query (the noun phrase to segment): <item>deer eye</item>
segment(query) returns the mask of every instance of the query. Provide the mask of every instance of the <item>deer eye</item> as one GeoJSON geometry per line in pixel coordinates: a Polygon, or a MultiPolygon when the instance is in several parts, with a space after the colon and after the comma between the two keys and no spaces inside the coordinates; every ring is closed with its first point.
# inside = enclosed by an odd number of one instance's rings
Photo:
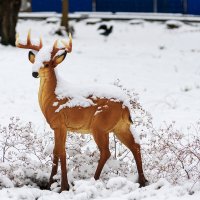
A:
{"type": "Polygon", "coordinates": [[[49,67],[49,64],[45,64],[44,67],[49,67]]]}

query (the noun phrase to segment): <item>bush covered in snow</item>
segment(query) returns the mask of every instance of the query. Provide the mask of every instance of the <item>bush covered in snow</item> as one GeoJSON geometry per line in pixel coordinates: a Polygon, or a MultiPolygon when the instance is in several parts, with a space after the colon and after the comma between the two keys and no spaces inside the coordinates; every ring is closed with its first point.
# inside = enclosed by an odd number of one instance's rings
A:
{"type": "MultiPolygon", "coordinates": [[[[35,131],[32,123],[23,124],[19,119],[11,118],[11,121],[7,127],[0,127],[0,133],[3,137],[0,141],[1,159],[0,168],[0,187],[10,187],[26,185],[43,188],[47,187],[51,169],[52,161],[51,156],[53,144],[53,134],[45,130],[40,134],[35,131]]],[[[200,128],[200,122],[194,127],[188,128],[190,137],[184,135],[179,131],[175,129],[174,124],[158,130],[152,130],[152,135],[151,139],[147,139],[142,135],[142,148],[145,172],[150,182],[156,182],[159,178],[164,178],[173,183],[179,183],[187,179],[191,179],[196,183],[200,178],[200,140],[198,136],[192,134],[194,130],[199,134],[200,128]]],[[[67,143],[67,153],[69,178],[71,183],[77,180],[86,179],[93,177],[99,157],[99,152],[95,147],[91,149],[92,136],[69,133],[67,143]]],[[[106,181],[111,177],[120,176],[128,177],[137,172],[133,157],[131,153],[111,134],[110,145],[112,156],[105,166],[101,178],[106,181]]],[[[55,178],[57,182],[52,188],[60,186],[60,173],[55,178]]]]}
{"type": "MultiPolygon", "coordinates": [[[[26,185],[42,188],[47,188],[48,184],[48,180],[50,175],[52,163],[53,137],[53,133],[45,130],[41,134],[36,132],[33,125],[31,122],[24,124],[17,118],[11,118],[11,120],[7,127],[0,127],[1,140],[0,141],[0,188],[7,187],[18,187],[26,185]]],[[[72,184],[75,180],[86,179],[90,178],[94,176],[95,171],[99,157],[99,152],[93,144],[94,148],[90,148],[92,140],[91,137],[92,136],[68,133],[66,152],[67,150],[68,165],[69,179],[72,184]]],[[[113,155],[106,165],[101,178],[107,181],[109,177],[120,176],[118,175],[127,176],[133,173],[133,168],[123,160],[128,152],[128,151],[121,147],[118,142],[112,138],[112,141],[110,145],[113,155]],[[121,159],[115,159],[119,154],[121,159]]],[[[54,178],[58,181],[51,188],[54,189],[60,185],[60,171],[54,178]]]]}
{"type": "Polygon", "coordinates": [[[168,20],[166,23],[166,27],[169,29],[176,29],[181,27],[182,25],[183,27],[183,23],[180,21],[172,20],[168,20]]]}
{"type": "Polygon", "coordinates": [[[158,130],[152,129],[152,135],[151,139],[146,142],[142,143],[143,155],[145,163],[145,168],[147,172],[149,179],[154,182],[161,178],[166,178],[170,182],[175,184],[177,183],[181,183],[187,179],[191,179],[195,183],[200,180],[200,122],[197,122],[196,125],[188,127],[187,131],[188,131],[187,135],[177,130],[175,126],[175,121],[171,125],[166,125],[158,130]]]}
{"type": "MultiPolygon", "coordinates": [[[[175,122],[157,130],[153,128],[150,114],[144,110],[138,102],[137,94],[130,90],[124,89],[118,80],[115,84],[123,90],[130,99],[130,103],[133,111],[133,122],[140,135],[144,167],[145,174],[150,182],[155,182],[161,178],[165,178],[170,182],[174,184],[179,183],[187,179],[192,180],[195,184],[200,178],[200,121],[194,126],[188,127],[188,136],[175,128],[175,122]]],[[[37,132],[34,126],[31,122],[27,123],[22,123],[20,119],[11,117],[10,122],[7,126],[0,126],[0,188],[7,187],[19,187],[25,185],[42,188],[47,188],[51,170],[53,145],[54,141],[52,132],[45,130],[41,133],[37,132]]],[[[93,177],[96,169],[99,157],[99,152],[95,144],[90,135],[85,135],[68,133],[66,149],[68,162],[68,171],[69,181],[72,185],[76,181],[93,177]]],[[[123,177],[132,177],[137,171],[134,159],[130,151],[121,144],[112,133],[110,136],[110,148],[112,155],[106,164],[101,175],[101,179],[107,182],[110,177],[122,176],[123,177]]],[[[51,187],[52,191],[56,191],[60,184],[60,170],[54,178],[56,181],[51,187]]]]}
{"type": "Polygon", "coordinates": [[[7,127],[0,126],[0,136],[1,134],[0,143],[0,161],[1,159],[0,168],[0,174],[7,177],[11,181],[6,181],[6,183],[3,181],[0,182],[0,187],[20,186],[25,185],[33,185],[37,184],[41,188],[45,187],[49,176],[49,165],[51,158],[47,151],[44,151],[45,147],[49,144],[49,132],[45,132],[41,135],[37,134],[34,130],[33,125],[31,122],[24,124],[17,118],[11,118],[11,120],[7,127]]]}

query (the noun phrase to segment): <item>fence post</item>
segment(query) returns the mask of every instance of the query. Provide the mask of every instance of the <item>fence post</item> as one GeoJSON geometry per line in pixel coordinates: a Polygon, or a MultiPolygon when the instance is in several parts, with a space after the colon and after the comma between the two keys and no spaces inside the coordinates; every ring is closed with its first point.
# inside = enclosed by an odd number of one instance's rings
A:
{"type": "Polygon", "coordinates": [[[154,13],[157,13],[158,12],[157,7],[157,0],[154,0],[153,3],[153,9],[154,13]]]}
{"type": "Polygon", "coordinates": [[[183,0],[183,12],[184,14],[188,14],[188,0],[183,0]]]}
{"type": "Polygon", "coordinates": [[[92,11],[95,12],[96,12],[96,0],[92,0],[92,11]]]}

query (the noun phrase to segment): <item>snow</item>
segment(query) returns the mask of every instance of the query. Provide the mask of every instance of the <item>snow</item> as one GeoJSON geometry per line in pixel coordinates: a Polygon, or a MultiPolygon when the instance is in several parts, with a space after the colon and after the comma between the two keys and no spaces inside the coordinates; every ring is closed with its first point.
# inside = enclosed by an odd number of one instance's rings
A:
{"type": "Polygon", "coordinates": [[[174,20],[169,20],[165,22],[167,23],[166,24],[168,28],[178,28],[182,26],[184,24],[182,22],[174,20]]]}
{"type": "MultiPolygon", "coordinates": [[[[141,104],[153,115],[154,125],[159,126],[164,121],[168,122],[175,121],[179,127],[186,126],[197,121],[199,118],[200,105],[198,100],[200,97],[199,92],[199,66],[198,62],[199,56],[199,36],[198,32],[199,28],[198,24],[184,25],[178,29],[174,30],[167,30],[165,24],[147,22],[137,25],[131,25],[126,22],[111,22],[114,26],[113,32],[105,42],[104,36],[98,35],[97,29],[99,25],[89,26],[85,26],[85,22],[83,21],[75,24],[76,34],[73,38],[73,52],[66,57],[65,61],[58,66],[57,70],[64,80],[70,82],[76,82],[83,86],[87,82],[101,84],[109,84],[119,79],[124,86],[128,88],[134,88],[139,95],[141,104]]],[[[5,47],[0,46],[2,66],[5,66],[2,72],[1,86],[6,83],[6,87],[1,88],[2,97],[0,104],[8,106],[2,106],[2,110],[1,121],[5,121],[11,116],[19,116],[26,120],[30,120],[42,127],[45,122],[40,110],[37,100],[37,94],[39,81],[32,78],[31,73],[31,64],[27,58],[28,50],[5,47]]],[[[21,21],[18,26],[18,32],[26,38],[27,32],[32,27],[32,38],[37,38],[42,35],[44,45],[51,46],[55,40],[61,38],[51,34],[57,29],[57,24],[48,24],[44,21],[21,21]]]]}
{"type": "Polygon", "coordinates": [[[61,20],[57,17],[50,17],[46,19],[46,22],[49,23],[56,23],[60,21],[61,20]]]}
{"type": "Polygon", "coordinates": [[[58,106],[59,102],[54,102],[53,105],[54,107],[58,106]]]}
{"type": "MultiPolygon", "coordinates": [[[[141,19],[153,21],[158,21],[177,20],[187,22],[198,22],[200,21],[200,17],[197,15],[187,15],[176,13],[140,13],[136,13],[130,12],[132,13],[124,12],[118,12],[114,13],[110,12],[76,12],[74,13],[69,13],[69,18],[72,19],[78,19],[78,20],[82,19],[86,19],[89,21],[98,21],[100,18],[106,20],[114,20],[112,19],[119,20],[124,20],[141,19]]],[[[35,12],[29,13],[31,12],[25,13],[27,12],[22,12],[20,13],[19,14],[19,18],[24,19],[47,19],[52,17],[61,18],[61,14],[60,13],[50,12],[35,12]]]]}
{"type": "Polygon", "coordinates": [[[90,25],[94,24],[99,23],[102,21],[100,18],[89,18],[85,20],[86,24],[90,25]]]}
{"type": "Polygon", "coordinates": [[[53,152],[54,144],[50,143],[52,144],[47,144],[43,152],[47,154],[47,155],[51,155],[53,152]]]}
{"type": "MultiPolygon", "coordinates": [[[[71,108],[76,106],[87,107],[95,105],[93,101],[97,98],[103,99],[104,98],[110,99],[112,101],[119,101],[123,102],[123,104],[129,108],[131,107],[129,103],[129,99],[128,98],[118,87],[111,85],[103,85],[93,84],[81,86],[80,84],[75,84],[64,81],[57,75],[57,86],[55,90],[55,94],[57,95],[58,100],[64,99],[65,98],[69,98],[70,100],[66,103],[62,105],[61,104],[55,112],[58,112],[64,108],[67,107],[71,108]],[[91,96],[91,99],[88,98],[91,96]]],[[[36,54],[35,52],[35,61],[33,65],[32,70],[34,72],[39,72],[39,69],[44,67],[44,62],[48,62],[53,58],[51,57],[53,48],[52,46],[46,46],[48,47],[43,46],[36,54]]],[[[61,50],[57,52],[55,56],[58,56],[65,52],[61,50]]],[[[19,39],[19,42],[22,42],[22,44],[26,44],[25,39],[19,39]]],[[[55,106],[55,104],[52,105],[55,106]]]]}
{"type": "Polygon", "coordinates": [[[43,68],[44,66],[44,62],[46,62],[50,61],[51,57],[51,53],[53,48],[53,46],[44,46],[44,48],[43,46],[37,54],[36,53],[35,61],[32,68],[32,72],[38,72],[40,68],[43,68]]]}
{"type": "Polygon", "coordinates": [[[57,112],[66,107],[72,108],[73,107],[79,106],[83,107],[87,107],[95,105],[96,104],[92,101],[98,98],[102,99],[105,98],[109,99],[112,101],[119,102],[119,101],[123,103],[123,105],[128,107],[129,108],[131,107],[128,98],[122,90],[116,86],[113,85],[99,84],[94,83],[81,85],[82,84],[73,83],[65,81],[57,75],[56,74],[57,80],[57,84],[55,92],[56,95],[59,100],[66,98],[70,98],[68,102],[59,106],[59,108],[55,111],[57,112]],[[87,98],[91,96],[91,99],[87,98]]]}
{"type": "MultiPolygon", "coordinates": [[[[79,22],[72,22],[75,27],[76,33],[73,39],[73,52],[66,57],[65,61],[57,67],[57,71],[67,83],[76,82],[75,91],[77,86],[85,87],[86,83],[90,82],[92,88],[94,83],[98,85],[104,84],[105,85],[112,83],[119,78],[125,87],[136,90],[139,94],[141,104],[152,114],[155,127],[161,126],[164,122],[169,123],[174,120],[180,130],[185,130],[199,120],[200,104],[199,105],[200,94],[199,90],[200,66],[199,55],[200,49],[199,24],[183,24],[180,28],[173,30],[166,29],[166,24],[157,22],[151,23],[147,22],[131,24],[126,21],[111,22],[114,26],[113,33],[106,39],[97,32],[98,24],[91,26],[86,26],[86,21],[79,22]]],[[[5,185],[0,192],[0,199],[4,200],[9,199],[62,199],[102,199],[115,200],[119,199],[140,200],[147,199],[152,200],[157,199],[161,200],[168,199],[173,200],[181,199],[194,200],[199,199],[200,193],[200,189],[198,184],[194,184],[189,181],[178,185],[173,185],[169,183],[164,179],[143,188],[139,188],[137,183],[131,179],[121,177],[111,178],[107,182],[90,180],[78,180],[69,192],[63,192],[60,194],[53,191],[42,190],[25,186],[21,188],[13,188],[13,183],[1,175],[0,180],[0,185],[5,185]]],[[[32,121],[38,129],[43,129],[47,124],[43,117],[38,104],[37,94],[40,80],[31,78],[31,65],[27,58],[28,50],[14,48],[9,46],[7,47],[0,45],[0,56],[1,68],[0,91],[1,95],[0,104],[0,119],[2,125],[6,124],[11,116],[18,116],[25,121],[32,121]]],[[[58,24],[52,24],[42,21],[20,20],[17,29],[20,34],[26,35],[29,28],[32,28],[32,37],[37,38],[41,33],[45,45],[52,45],[56,38],[63,39],[52,33],[58,28],[58,24]]],[[[56,91],[60,98],[65,97],[65,89],[56,91]]],[[[50,153],[52,150],[52,145],[47,145],[43,152],[50,153]]],[[[83,88],[81,94],[83,97],[87,94],[83,88]]],[[[71,89],[72,85],[67,85],[66,90],[71,89]]],[[[48,60],[50,57],[45,57],[43,61],[48,60]]],[[[100,92],[105,92],[107,96],[108,89],[100,92]]],[[[19,175],[23,175],[22,171],[18,171],[19,175]]],[[[48,177],[48,174],[43,174],[44,177],[48,177]]],[[[58,185],[54,185],[55,191],[58,185]]],[[[38,71],[39,63],[36,67],[38,71]]],[[[77,103],[72,101],[72,105],[77,103]]],[[[54,102],[54,106],[58,103],[54,102]]]]}
{"type": "MultiPolygon", "coordinates": [[[[156,183],[150,185],[143,188],[139,188],[139,185],[119,176],[118,178],[111,178],[106,185],[103,181],[87,180],[83,180],[77,181],[73,187],[69,192],[65,191],[60,194],[53,191],[41,190],[34,188],[25,187],[19,188],[12,188],[8,189],[4,188],[0,191],[0,199],[5,200],[10,199],[19,200],[23,199],[34,200],[36,199],[41,200],[46,200],[50,199],[52,200],[57,199],[62,200],[67,199],[72,200],[70,199],[82,200],[95,199],[118,200],[124,199],[131,200],[139,200],[143,199],[154,200],[175,200],[179,199],[181,200],[188,199],[195,200],[199,199],[199,189],[195,191],[191,190],[192,186],[191,184],[184,184],[181,186],[174,186],[167,182],[166,180],[162,179],[156,183]]],[[[56,187],[56,184],[53,185],[56,187]]]]}
{"type": "Polygon", "coordinates": [[[11,180],[5,176],[3,175],[1,175],[0,178],[0,188],[2,188],[2,185],[7,188],[11,188],[14,187],[14,186],[11,180]]]}
{"type": "Polygon", "coordinates": [[[143,24],[144,22],[144,20],[138,19],[131,19],[133,20],[129,20],[129,24],[136,25],[143,24]]]}
{"type": "Polygon", "coordinates": [[[135,129],[133,125],[131,125],[130,128],[131,133],[132,133],[136,143],[139,144],[140,144],[140,140],[139,135],[138,135],[136,130],[135,129]]]}

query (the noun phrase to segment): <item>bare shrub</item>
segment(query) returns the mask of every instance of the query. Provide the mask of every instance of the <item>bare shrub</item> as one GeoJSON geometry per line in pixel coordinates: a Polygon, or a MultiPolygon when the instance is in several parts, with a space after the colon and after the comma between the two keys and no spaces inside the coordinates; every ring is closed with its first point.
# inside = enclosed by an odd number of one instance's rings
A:
{"type": "MultiPolygon", "coordinates": [[[[20,119],[12,117],[8,126],[0,127],[0,188],[5,187],[12,187],[10,186],[20,187],[26,185],[37,187],[42,189],[46,189],[48,185],[48,180],[51,171],[52,159],[51,157],[53,149],[53,133],[45,130],[43,130],[41,134],[36,132],[32,123],[22,123],[20,119]]],[[[68,135],[66,148],[67,154],[70,182],[73,183],[73,181],[83,179],[89,179],[94,176],[99,157],[99,152],[90,135],[85,135],[70,133],[68,135]]],[[[112,141],[110,145],[113,155],[105,167],[102,176],[102,180],[107,180],[111,177],[119,175],[126,176],[133,172],[129,165],[123,160],[129,152],[123,148],[119,142],[111,138],[112,141]],[[118,155],[120,159],[116,159],[118,155]]],[[[60,184],[60,172],[55,178],[58,187],[60,184]]]]}
{"type": "MultiPolygon", "coordinates": [[[[35,133],[33,126],[31,122],[24,124],[17,118],[11,117],[9,125],[4,127],[0,126],[0,161],[1,159],[0,168],[0,174],[8,177],[12,181],[15,186],[21,186],[25,184],[32,185],[37,184],[40,188],[45,188],[48,176],[49,169],[48,169],[51,158],[49,154],[44,151],[45,148],[49,142],[49,138],[43,136],[45,135],[40,135],[35,133]]],[[[49,132],[44,132],[44,134],[49,136],[49,132]]]]}
{"type": "Polygon", "coordinates": [[[122,85],[119,79],[114,82],[114,85],[120,88],[126,95],[128,99],[131,106],[131,112],[133,123],[135,127],[141,127],[141,130],[145,131],[144,130],[144,129],[147,130],[151,129],[152,125],[152,118],[151,114],[144,109],[139,102],[139,95],[132,89],[128,89],[122,85]]]}
{"type": "Polygon", "coordinates": [[[172,124],[168,125],[165,124],[164,128],[160,128],[159,130],[152,129],[152,136],[150,140],[142,144],[143,154],[143,158],[145,162],[145,168],[147,172],[149,178],[151,182],[155,182],[161,178],[166,178],[170,182],[174,184],[181,183],[188,179],[193,181],[194,183],[200,180],[200,136],[199,138],[200,130],[200,122],[197,122],[195,126],[190,126],[187,130],[188,134],[184,134],[175,128],[175,123],[173,122],[172,124]]]}
{"type": "MultiPolygon", "coordinates": [[[[138,100],[138,96],[134,91],[125,89],[118,81],[115,84],[123,90],[129,98],[132,109],[132,119],[136,129],[140,136],[145,173],[150,182],[155,182],[161,178],[165,178],[170,182],[174,184],[180,183],[186,180],[190,180],[196,183],[200,180],[200,121],[194,125],[187,128],[187,134],[176,129],[175,122],[165,126],[157,130],[153,128],[151,115],[143,109],[138,100]]],[[[0,188],[5,187],[19,187],[25,185],[42,188],[47,188],[49,175],[50,176],[52,160],[51,156],[53,149],[53,133],[46,130],[39,132],[36,131],[34,126],[31,122],[27,123],[22,123],[20,119],[12,117],[7,126],[0,126],[0,188]]],[[[95,144],[90,135],[85,135],[69,133],[67,139],[66,152],[67,150],[69,181],[73,184],[74,180],[89,179],[94,176],[99,157],[99,152],[95,144]]],[[[100,178],[106,181],[111,177],[120,176],[129,177],[137,172],[135,162],[130,151],[126,148],[116,139],[114,135],[110,135],[110,148],[112,155],[106,164],[100,178]]],[[[56,187],[60,186],[60,172],[54,177],[57,182],[56,187]]]]}

